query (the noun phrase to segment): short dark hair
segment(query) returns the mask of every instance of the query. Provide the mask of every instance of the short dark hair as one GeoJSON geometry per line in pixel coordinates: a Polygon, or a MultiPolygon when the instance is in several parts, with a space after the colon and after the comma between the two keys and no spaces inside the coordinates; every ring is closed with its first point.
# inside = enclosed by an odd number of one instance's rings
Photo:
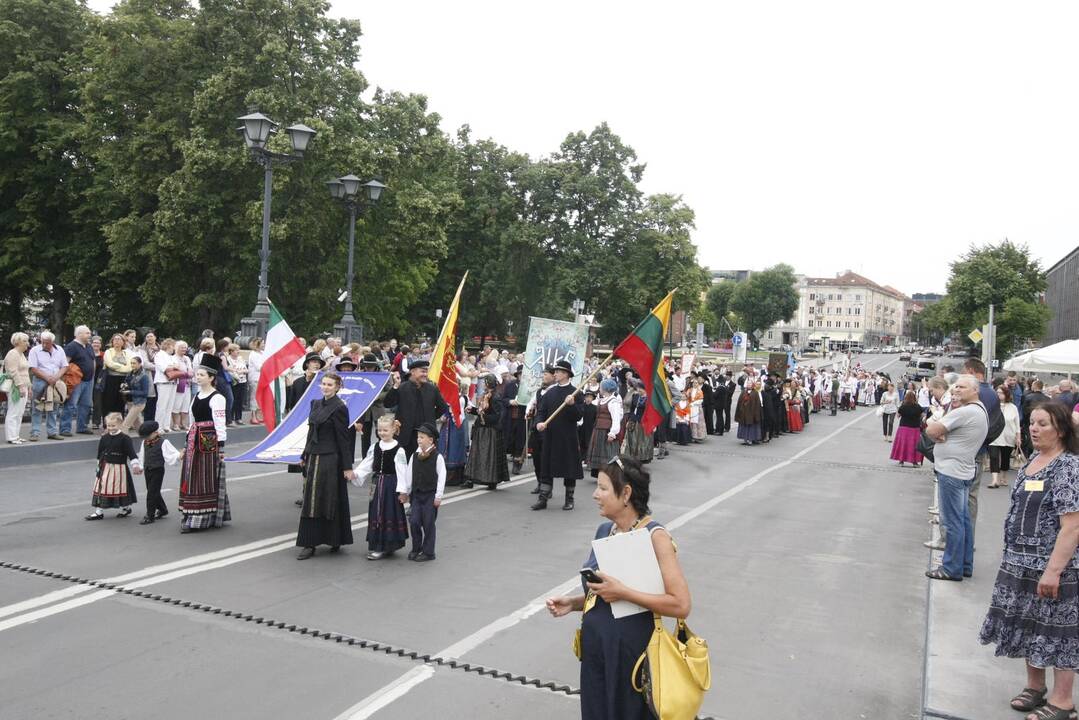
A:
{"type": "Polygon", "coordinates": [[[979,358],[967,358],[964,363],[964,369],[971,374],[980,375],[984,378],[986,376],[987,370],[985,365],[979,358]]]}
{"type": "Polygon", "coordinates": [[[650,496],[650,474],[640,461],[629,456],[623,454],[617,456],[604,467],[603,471],[610,480],[615,494],[621,495],[623,489],[628,485],[631,489],[630,502],[640,516],[650,514],[648,503],[650,496]]]}
{"type": "Polygon", "coordinates": [[[1073,454],[1079,454],[1079,437],[1071,417],[1072,413],[1071,409],[1059,401],[1040,402],[1031,408],[1031,416],[1036,410],[1041,410],[1047,413],[1054,428],[1060,435],[1064,451],[1073,454]]]}

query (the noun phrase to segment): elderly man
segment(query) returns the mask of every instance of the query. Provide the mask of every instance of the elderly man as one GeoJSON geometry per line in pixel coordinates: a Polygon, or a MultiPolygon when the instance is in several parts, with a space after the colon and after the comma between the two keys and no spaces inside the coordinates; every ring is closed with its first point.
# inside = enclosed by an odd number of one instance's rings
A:
{"type": "Polygon", "coordinates": [[[32,420],[30,440],[35,441],[39,440],[41,425],[41,415],[45,416],[46,431],[49,439],[58,440],[63,439],[59,432],[59,418],[62,412],[63,394],[67,387],[59,388],[58,385],[63,385],[63,377],[68,368],[67,356],[61,348],[56,345],[54,334],[45,330],[40,336],[41,343],[30,350],[28,358],[32,382],[32,420]]]}
{"type": "Polygon", "coordinates": [[[396,407],[396,418],[400,423],[399,443],[410,460],[417,447],[416,434],[420,426],[425,423],[435,424],[442,419],[449,408],[436,386],[428,380],[429,361],[415,360],[409,365],[409,381],[402,382],[399,374],[392,375],[393,387],[386,395],[383,402],[386,407],[396,407]]]}
{"type": "Polygon", "coordinates": [[[1058,387],[1059,392],[1053,399],[1064,404],[1070,410],[1074,408],[1077,402],[1077,399],[1072,381],[1067,379],[1059,381],[1058,387]]]}
{"type": "Polygon", "coordinates": [[[90,416],[92,412],[95,363],[94,353],[90,345],[91,337],[90,329],[83,324],[74,329],[74,339],[63,348],[69,363],[77,366],[82,376],[81,381],[74,385],[63,407],[60,419],[60,435],[70,437],[75,432],[88,435],[93,434],[89,427],[90,416]]]}
{"type": "Polygon", "coordinates": [[[937,477],[940,500],[941,525],[947,530],[942,565],[925,573],[930,579],[959,581],[973,574],[974,535],[968,496],[972,485],[977,478],[976,457],[984,444],[989,424],[987,411],[979,400],[979,386],[977,378],[972,375],[960,375],[951,390],[952,407],[942,418],[929,422],[926,432],[937,444],[934,449],[934,469],[937,477]]]}

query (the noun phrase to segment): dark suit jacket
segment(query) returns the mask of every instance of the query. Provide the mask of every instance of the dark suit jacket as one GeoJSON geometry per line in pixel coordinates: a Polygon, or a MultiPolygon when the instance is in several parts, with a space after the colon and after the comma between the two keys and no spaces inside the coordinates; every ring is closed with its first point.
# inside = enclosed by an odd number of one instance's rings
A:
{"type": "Polygon", "coordinates": [[[401,424],[399,441],[409,458],[416,448],[416,432],[419,426],[425,422],[435,423],[450,409],[434,384],[428,381],[419,386],[410,381],[404,381],[399,388],[390,390],[385,396],[384,403],[385,407],[396,407],[396,418],[401,424]]]}

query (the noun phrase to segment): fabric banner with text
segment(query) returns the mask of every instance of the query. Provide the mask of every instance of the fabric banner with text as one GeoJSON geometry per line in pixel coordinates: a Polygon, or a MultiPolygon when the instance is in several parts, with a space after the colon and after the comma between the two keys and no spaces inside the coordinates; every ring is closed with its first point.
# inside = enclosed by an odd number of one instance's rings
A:
{"type": "Polygon", "coordinates": [[[530,325],[517,400],[520,405],[526,405],[541,385],[543,368],[560,360],[567,360],[573,369],[575,378],[570,382],[579,382],[582,376],[589,337],[589,329],[587,325],[530,316],[530,325]]]}

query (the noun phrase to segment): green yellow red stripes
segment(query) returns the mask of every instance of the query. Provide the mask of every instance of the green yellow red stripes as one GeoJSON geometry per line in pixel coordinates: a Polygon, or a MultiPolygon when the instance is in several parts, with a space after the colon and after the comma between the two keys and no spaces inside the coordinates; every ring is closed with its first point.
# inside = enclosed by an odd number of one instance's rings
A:
{"type": "Polygon", "coordinates": [[[613,355],[626,361],[643,382],[647,404],[642,420],[642,426],[646,434],[653,431],[672,409],[673,405],[667,384],[662,359],[663,344],[669,323],[674,291],[671,291],[641,322],[613,351],[613,355]]]}

